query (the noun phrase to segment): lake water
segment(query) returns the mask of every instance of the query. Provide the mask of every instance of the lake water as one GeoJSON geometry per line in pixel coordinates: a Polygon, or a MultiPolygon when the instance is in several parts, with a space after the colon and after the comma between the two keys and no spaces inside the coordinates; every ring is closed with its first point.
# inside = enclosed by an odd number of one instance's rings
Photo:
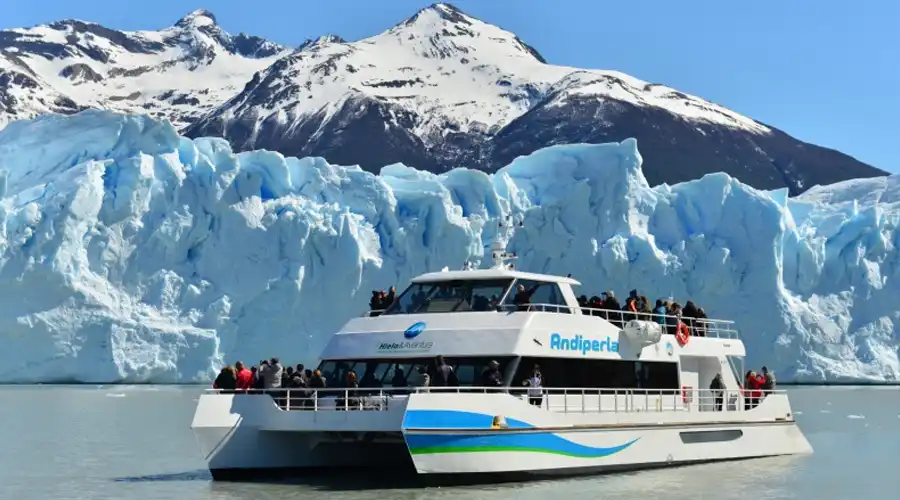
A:
{"type": "Polygon", "coordinates": [[[586,499],[630,499],[662,494],[668,499],[861,499],[900,498],[900,474],[896,465],[900,454],[900,388],[794,388],[789,391],[798,421],[816,451],[812,456],[770,458],[583,478],[486,486],[354,491],[321,485],[212,483],[189,427],[196,399],[204,388],[23,386],[0,388],[0,498],[81,499],[125,499],[282,500],[318,498],[360,500],[391,498],[440,500],[473,497],[488,500],[526,500],[581,496],[586,499]]]}

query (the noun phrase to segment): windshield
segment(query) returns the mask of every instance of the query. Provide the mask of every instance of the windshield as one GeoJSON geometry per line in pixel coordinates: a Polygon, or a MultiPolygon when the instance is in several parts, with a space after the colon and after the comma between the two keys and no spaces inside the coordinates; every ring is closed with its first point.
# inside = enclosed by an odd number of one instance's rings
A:
{"type": "MultiPolygon", "coordinates": [[[[427,373],[432,377],[436,375],[435,358],[428,358],[389,359],[337,360],[323,360],[318,367],[329,388],[338,388],[345,387],[348,373],[352,371],[356,374],[360,388],[375,388],[392,387],[399,388],[421,386],[423,378],[422,374],[427,373]]],[[[491,361],[497,361],[502,374],[513,358],[508,356],[497,357],[475,357],[445,358],[446,363],[453,368],[457,386],[482,386],[482,376],[491,361]]]]}
{"type": "Polygon", "coordinates": [[[467,280],[421,283],[414,283],[402,293],[398,299],[383,314],[411,314],[486,311],[495,310],[512,283],[513,279],[495,279],[493,280],[467,280]]]}

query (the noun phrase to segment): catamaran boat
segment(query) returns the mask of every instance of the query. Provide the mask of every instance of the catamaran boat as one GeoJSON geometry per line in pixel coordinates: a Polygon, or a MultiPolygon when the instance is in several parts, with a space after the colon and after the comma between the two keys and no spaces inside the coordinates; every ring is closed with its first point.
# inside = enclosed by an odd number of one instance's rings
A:
{"type": "Polygon", "coordinates": [[[576,298],[574,278],[516,271],[502,239],[492,244],[493,268],[428,273],[414,278],[408,288],[384,311],[351,319],[325,346],[318,369],[327,381],[327,387],[243,392],[209,390],[199,398],[192,426],[215,480],[254,479],[284,473],[387,469],[392,479],[405,474],[425,479],[474,477],[489,481],[543,476],[618,471],[726,460],[813,453],[810,445],[796,423],[787,394],[781,391],[753,393],[742,391],[744,346],[731,321],[709,319],[692,321],[689,328],[678,318],[649,317],[583,307],[576,298]],[[435,366],[438,355],[453,370],[452,382],[441,386],[435,374],[449,371],[435,366]],[[531,296],[527,304],[513,299],[523,287],[531,296]],[[483,370],[492,367],[492,386],[484,386],[483,370]],[[347,383],[353,372],[359,383],[347,383]],[[674,335],[666,322],[676,322],[674,335]]]}

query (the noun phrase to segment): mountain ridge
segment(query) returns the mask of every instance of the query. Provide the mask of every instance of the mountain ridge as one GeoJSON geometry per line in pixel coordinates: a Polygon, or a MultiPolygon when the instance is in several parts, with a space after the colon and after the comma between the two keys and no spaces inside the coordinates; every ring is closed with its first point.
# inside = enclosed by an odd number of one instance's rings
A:
{"type": "Polygon", "coordinates": [[[67,20],[23,30],[0,30],[0,122],[51,112],[69,113],[92,107],[168,118],[188,136],[222,136],[238,150],[269,149],[290,156],[321,156],[336,164],[357,164],[370,171],[397,162],[440,173],[461,165],[491,172],[522,155],[553,144],[617,142],[633,136],[641,143],[647,178],[652,184],[672,184],[721,170],[761,190],[787,187],[793,195],[817,184],[828,184],[852,178],[887,175],[882,171],[842,153],[794,139],[782,131],[695,96],[619,72],[554,66],[515,34],[470,16],[450,4],[436,3],[376,35],[349,43],[338,35],[323,35],[291,48],[246,34],[230,35],[219,27],[213,13],[204,9],[194,10],[170,27],[156,31],[120,32],[82,21],[67,20]],[[68,65],[47,64],[65,53],[68,65]],[[85,33],[109,43],[90,43],[85,33]]]}

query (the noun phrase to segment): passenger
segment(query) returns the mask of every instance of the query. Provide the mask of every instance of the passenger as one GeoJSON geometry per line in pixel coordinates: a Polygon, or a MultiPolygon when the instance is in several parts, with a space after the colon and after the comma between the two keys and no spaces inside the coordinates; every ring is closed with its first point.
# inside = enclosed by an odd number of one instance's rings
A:
{"type": "Polygon", "coordinates": [[[387,309],[389,307],[395,302],[396,298],[396,288],[393,286],[391,286],[388,291],[388,292],[384,298],[382,303],[383,309],[387,309]]]}
{"type": "Polygon", "coordinates": [[[764,392],[763,394],[764,396],[771,392],[775,390],[776,385],[776,381],[774,376],[765,365],[761,369],[762,387],[761,387],[764,392]]]}
{"type": "Polygon", "coordinates": [[[282,375],[284,370],[277,357],[273,357],[269,362],[259,368],[264,382],[263,387],[266,389],[277,389],[281,388],[282,375]]]}
{"type": "Polygon", "coordinates": [[[358,409],[359,405],[358,392],[359,385],[357,379],[357,375],[355,371],[351,370],[347,372],[344,386],[347,390],[344,397],[340,398],[343,400],[343,410],[358,409]]]}
{"type": "Polygon", "coordinates": [[[259,372],[259,367],[255,365],[251,367],[251,376],[252,374],[251,387],[254,393],[258,389],[263,389],[263,381],[262,377],[259,372]]]}
{"type": "Polygon", "coordinates": [[[698,308],[697,317],[697,328],[699,335],[704,337],[707,336],[707,328],[708,324],[707,320],[708,318],[703,308],[698,308]]]}
{"type": "Polygon", "coordinates": [[[678,322],[680,321],[681,311],[681,306],[676,302],[672,302],[668,308],[667,317],[667,330],[669,334],[674,335],[677,333],[678,322]]]}
{"type": "Polygon", "coordinates": [[[530,404],[536,406],[542,406],[543,386],[543,377],[539,365],[535,364],[533,370],[531,377],[522,384],[528,386],[528,396],[530,404]]]}
{"type": "Polygon", "coordinates": [[[619,301],[615,297],[614,292],[610,290],[602,294],[603,298],[603,303],[602,307],[605,319],[610,322],[618,326],[621,326],[621,314],[618,312],[621,308],[619,301]]]}
{"type": "Polygon", "coordinates": [[[298,364],[294,372],[291,380],[289,386],[293,388],[303,388],[308,386],[309,380],[307,373],[309,371],[305,369],[304,364],[298,364]]]}
{"type": "Polygon", "coordinates": [[[236,388],[236,377],[235,370],[231,365],[223,367],[213,384],[213,388],[221,390],[224,392],[234,391],[236,388]]]}
{"type": "Polygon", "coordinates": [[[763,379],[757,375],[755,371],[750,371],[746,374],[744,391],[745,397],[745,411],[754,408],[759,405],[759,400],[762,394],[763,379]]]}
{"type": "Polygon", "coordinates": [[[668,312],[666,307],[664,303],[661,299],[657,299],[656,302],[654,311],[655,315],[654,320],[663,327],[665,327],[667,319],[666,318],[668,312]]]}
{"type": "Polygon", "coordinates": [[[638,308],[640,315],[640,319],[647,321],[652,321],[653,319],[652,315],[653,311],[650,303],[646,296],[640,296],[638,302],[638,308]]]}
{"type": "Polygon", "coordinates": [[[406,376],[402,368],[397,366],[394,371],[392,379],[392,387],[397,388],[406,388],[406,376]]]}
{"type": "Polygon", "coordinates": [[[258,365],[257,378],[254,385],[254,389],[265,389],[265,379],[263,375],[263,371],[268,365],[268,360],[261,360],[258,365]]]}
{"type": "Polygon", "coordinates": [[[622,308],[623,314],[623,324],[633,319],[637,319],[637,290],[631,290],[629,296],[626,300],[625,304],[622,308]]]}
{"type": "Polygon", "coordinates": [[[476,294],[473,298],[471,307],[473,311],[487,311],[491,310],[491,302],[486,296],[476,294]]]}
{"type": "Polygon", "coordinates": [[[310,389],[323,389],[327,387],[326,381],[320,370],[316,369],[318,370],[313,371],[308,385],[310,389]]]}
{"type": "Polygon", "coordinates": [[[432,386],[439,387],[454,387],[459,385],[458,379],[452,367],[448,364],[447,364],[442,356],[437,356],[435,363],[435,375],[431,381],[432,386]]]}
{"type": "Polygon", "coordinates": [[[606,317],[602,310],[604,305],[600,297],[592,296],[588,302],[588,306],[590,310],[590,314],[593,316],[606,317]]]}
{"type": "Polygon", "coordinates": [[[291,380],[294,374],[294,369],[292,366],[288,366],[282,373],[281,382],[281,388],[289,388],[291,380]]]}
{"type": "Polygon", "coordinates": [[[717,373],[711,383],[709,388],[714,398],[714,411],[721,411],[723,404],[725,385],[721,373],[717,373]]]}
{"type": "Polygon", "coordinates": [[[363,377],[360,381],[359,386],[365,388],[377,388],[382,387],[381,382],[377,379],[375,375],[375,371],[378,363],[368,363],[363,377]]]}
{"type": "Polygon", "coordinates": [[[695,329],[695,324],[694,319],[697,318],[699,313],[697,308],[694,303],[689,299],[682,310],[682,314],[685,323],[690,330],[690,334],[694,336],[698,335],[695,329]]]}
{"type": "Polygon", "coordinates": [[[577,298],[577,302],[579,306],[580,307],[584,308],[585,307],[589,307],[587,306],[588,302],[588,299],[586,295],[581,295],[577,298]]]}
{"type": "Polygon", "coordinates": [[[372,296],[370,299],[370,316],[376,316],[380,315],[382,302],[381,304],[380,292],[376,290],[372,290],[372,296]]]}
{"type": "Polygon", "coordinates": [[[412,294],[412,302],[408,308],[406,313],[412,313],[417,310],[426,302],[427,298],[426,291],[420,290],[412,294]]]}
{"type": "Polygon", "coordinates": [[[431,385],[431,378],[427,371],[426,367],[424,365],[420,365],[409,377],[408,386],[411,387],[421,387],[426,388],[431,385]]]}
{"type": "Polygon", "coordinates": [[[235,366],[236,370],[236,388],[239,390],[246,391],[252,388],[253,378],[254,372],[247,369],[241,361],[238,361],[235,366]]]}
{"type": "Polygon", "coordinates": [[[534,287],[526,290],[525,286],[521,283],[517,285],[516,291],[517,290],[513,301],[519,311],[525,311],[529,310],[529,305],[531,301],[531,298],[536,291],[540,284],[535,285],[534,287]]]}
{"type": "Polygon", "coordinates": [[[503,385],[502,374],[499,369],[499,363],[495,360],[491,360],[488,364],[487,368],[482,372],[482,386],[486,388],[491,388],[500,387],[503,385]]]}
{"type": "Polygon", "coordinates": [[[306,376],[303,365],[299,363],[287,381],[286,387],[292,390],[289,394],[291,401],[291,407],[297,407],[301,408],[307,406],[310,394],[307,388],[309,380],[306,376]]]}

